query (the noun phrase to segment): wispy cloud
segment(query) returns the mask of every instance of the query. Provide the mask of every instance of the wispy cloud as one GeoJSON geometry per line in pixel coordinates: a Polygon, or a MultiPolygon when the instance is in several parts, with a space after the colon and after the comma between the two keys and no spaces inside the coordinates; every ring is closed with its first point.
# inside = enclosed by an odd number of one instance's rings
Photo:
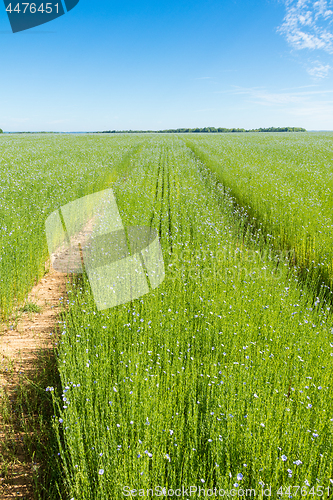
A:
{"type": "Polygon", "coordinates": [[[328,101],[327,98],[330,94],[333,94],[333,90],[308,90],[292,92],[285,92],[281,91],[275,92],[271,92],[262,87],[253,87],[249,88],[239,87],[235,87],[233,90],[219,92],[222,93],[226,93],[236,95],[241,95],[248,96],[249,100],[257,104],[265,106],[280,105],[289,105],[293,104],[297,105],[302,104],[307,104],[311,103],[311,105],[316,106],[313,99],[319,99],[317,102],[321,105],[325,103],[332,103],[332,101],[328,101]]]}
{"type": "Polygon", "coordinates": [[[310,118],[316,122],[322,124],[319,128],[327,128],[332,129],[333,102],[333,101],[327,101],[320,103],[315,103],[303,106],[295,107],[289,110],[289,114],[292,116],[305,118],[304,117],[310,118]]]}
{"type": "Polygon", "coordinates": [[[316,1],[310,0],[285,0],[287,12],[283,21],[282,25],[278,28],[278,32],[286,36],[287,41],[293,48],[298,50],[303,49],[319,49],[331,54],[333,53],[333,36],[332,32],[333,12],[333,0],[320,0],[316,1]]]}
{"type": "Polygon", "coordinates": [[[324,64],[319,61],[316,61],[312,66],[307,69],[308,74],[318,79],[322,79],[326,77],[331,69],[332,69],[330,65],[328,64],[324,64]]]}
{"type": "Polygon", "coordinates": [[[18,118],[20,117],[15,118],[9,117],[5,117],[7,121],[15,125],[17,124],[21,124],[26,123],[30,121],[29,118],[18,118]]]}
{"type": "Polygon", "coordinates": [[[317,84],[308,84],[310,85],[306,85],[294,87],[289,87],[280,89],[280,91],[293,90],[299,89],[310,88],[316,87],[319,85],[317,84]]]}
{"type": "Polygon", "coordinates": [[[66,123],[70,121],[69,119],[60,119],[56,120],[48,121],[47,123],[51,125],[66,123]]]}

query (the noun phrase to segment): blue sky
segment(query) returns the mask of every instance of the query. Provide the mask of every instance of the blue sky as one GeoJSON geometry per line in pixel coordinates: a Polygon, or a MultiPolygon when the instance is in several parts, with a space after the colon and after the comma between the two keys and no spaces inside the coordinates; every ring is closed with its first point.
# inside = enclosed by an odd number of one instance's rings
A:
{"type": "Polygon", "coordinates": [[[3,2],[0,3],[0,127],[6,131],[83,131],[141,129],[156,129],[211,126],[252,128],[274,126],[302,126],[310,130],[333,130],[333,0],[310,1],[306,0],[165,0],[141,2],[137,0],[80,0],[79,4],[65,15],[39,27],[18,33],[12,34],[3,2]]]}

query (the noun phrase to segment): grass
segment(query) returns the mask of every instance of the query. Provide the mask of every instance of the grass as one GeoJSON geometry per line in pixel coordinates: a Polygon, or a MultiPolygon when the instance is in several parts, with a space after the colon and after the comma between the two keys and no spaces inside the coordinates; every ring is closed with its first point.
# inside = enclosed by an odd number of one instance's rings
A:
{"type": "MultiPolygon", "coordinates": [[[[14,366],[13,362],[1,365],[1,375],[7,384],[1,388],[0,409],[1,418],[0,423],[0,431],[3,435],[0,451],[0,469],[1,485],[4,487],[16,484],[15,476],[28,476],[29,497],[38,500],[61,498],[59,491],[59,477],[61,473],[58,466],[57,457],[57,440],[51,425],[53,407],[45,391],[45,386],[51,381],[56,388],[59,384],[59,378],[55,363],[55,358],[52,352],[41,349],[35,362],[33,370],[26,375],[21,372],[18,376],[14,371],[14,366]]],[[[13,492],[20,491],[22,495],[23,483],[22,488],[16,487],[13,492]]]]}
{"type": "Polygon", "coordinates": [[[40,313],[42,309],[41,308],[41,307],[36,304],[37,303],[27,301],[25,304],[21,309],[22,312],[35,313],[40,313]]]}
{"type": "MultiPolygon", "coordinates": [[[[259,498],[263,498],[262,488],[271,487],[273,496],[299,484],[308,496],[317,485],[328,489],[333,479],[332,448],[332,387],[333,325],[328,287],[331,279],[330,224],[326,215],[330,209],[330,168],[323,158],[331,155],[331,136],[253,136],[232,137],[166,136],[48,138],[37,144],[26,143],[34,153],[32,167],[37,185],[46,173],[37,167],[42,157],[56,155],[55,166],[61,155],[71,165],[69,173],[60,167],[57,185],[35,201],[41,233],[42,223],[51,211],[74,198],[112,184],[124,226],[147,225],[156,228],[160,236],[167,276],[159,288],[138,299],[104,312],[97,311],[86,276],[75,278],[69,288],[57,348],[57,364],[60,380],[53,383],[49,375],[34,384],[39,387],[37,400],[49,408],[45,422],[52,430],[53,477],[48,498],[95,500],[138,496],[129,491],[145,492],[160,486],[172,490],[183,487],[255,489],[259,498]],[[111,169],[108,158],[112,153],[116,159],[111,169]],[[311,257],[314,266],[305,268],[311,257]]],[[[30,276],[45,254],[32,253],[30,276]]],[[[12,139],[9,151],[21,151],[22,144],[12,139]]],[[[23,292],[23,281],[17,278],[15,286],[23,292]]],[[[13,189],[10,202],[20,205],[13,189]]],[[[42,240],[28,233],[35,245],[42,240]]]]}
{"type": "Polygon", "coordinates": [[[166,279],[157,290],[133,302],[106,312],[96,311],[87,281],[77,281],[71,292],[68,314],[64,317],[58,363],[63,389],[62,400],[53,399],[59,411],[54,420],[54,429],[65,439],[61,449],[62,465],[70,498],[91,499],[120,498],[131,489],[147,491],[158,486],[175,489],[182,486],[204,486],[208,489],[255,488],[260,498],[262,485],[271,485],[273,491],[298,484],[329,487],[332,476],[332,362],[332,320],[329,307],[320,295],[314,304],[311,296],[300,287],[296,272],[290,272],[288,259],[276,259],[275,248],[250,232],[245,236],[244,221],[235,213],[233,200],[220,189],[210,171],[179,140],[160,138],[148,141],[125,183],[116,182],[114,186],[123,221],[127,225],[151,223],[160,232],[167,273],[166,279]]]}
{"type": "Polygon", "coordinates": [[[83,136],[28,136],[23,135],[0,138],[0,169],[2,181],[0,187],[0,250],[0,313],[3,320],[7,319],[17,307],[25,301],[28,293],[34,284],[40,280],[44,274],[48,252],[45,234],[45,220],[50,213],[69,202],[87,194],[106,188],[116,179],[120,172],[125,175],[142,141],[138,135],[128,138],[117,137],[83,136]],[[131,151],[132,159],[128,158],[131,151]]]}
{"type": "Polygon", "coordinates": [[[332,222],[333,210],[333,174],[332,161],[333,157],[332,134],[307,134],[303,135],[295,134],[250,134],[244,137],[238,134],[221,140],[212,136],[206,138],[201,135],[184,140],[193,153],[213,171],[225,187],[229,188],[237,204],[247,216],[249,221],[278,249],[288,249],[293,256],[293,263],[297,265],[300,277],[311,281],[312,288],[323,283],[333,289],[333,251],[332,246],[333,226],[332,222]]]}

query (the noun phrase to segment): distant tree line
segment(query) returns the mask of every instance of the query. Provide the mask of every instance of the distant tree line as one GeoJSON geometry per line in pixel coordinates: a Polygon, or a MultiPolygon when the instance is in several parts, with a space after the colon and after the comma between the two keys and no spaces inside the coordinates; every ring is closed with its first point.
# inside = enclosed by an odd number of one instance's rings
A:
{"type": "Polygon", "coordinates": [[[247,130],[243,128],[233,128],[231,129],[225,128],[205,127],[203,128],[185,128],[171,129],[152,131],[154,130],[132,130],[120,131],[112,130],[100,132],[98,133],[232,133],[265,132],[306,132],[306,129],[299,127],[273,127],[265,128],[251,129],[247,130]]]}
{"type": "MultiPolygon", "coordinates": [[[[180,128],[176,129],[156,130],[158,131],[150,130],[121,130],[123,131],[112,130],[100,132],[86,132],[89,133],[109,133],[107,134],[116,133],[237,133],[260,132],[306,132],[306,129],[299,127],[275,127],[252,129],[247,130],[243,128],[233,128],[231,129],[225,128],[205,127],[203,128],[180,128]]],[[[61,132],[45,132],[42,131],[38,132],[12,132],[18,134],[53,134],[57,133],[61,134],[61,132]]],[[[0,129],[0,133],[4,133],[2,129],[0,129]]]]}
{"type": "Polygon", "coordinates": [[[16,131],[14,132],[8,132],[6,133],[13,134],[61,134],[64,132],[60,132],[44,131],[33,131],[35,132],[27,131],[16,131]]]}

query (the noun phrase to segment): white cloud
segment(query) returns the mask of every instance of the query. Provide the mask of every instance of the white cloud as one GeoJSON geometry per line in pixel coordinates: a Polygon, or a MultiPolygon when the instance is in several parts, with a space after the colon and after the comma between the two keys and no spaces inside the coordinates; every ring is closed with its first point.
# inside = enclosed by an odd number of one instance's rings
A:
{"type": "Polygon", "coordinates": [[[14,118],[10,117],[6,117],[7,121],[8,121],[14,124],[21,124],[29,122],[31,120],[28,118],[18,118],[20,117],[14,118]]]}
{"type": "Polygon", "coordinates": [[[316,78],[321,79],[326,77],[331,69],[332,69],[330,65],[329,64],[323,65],[320,61],[316,61],[313,65],[313,66],[307,69],[308,74],[316,78]]]}
{"type": "Polygon", "coordinates": [[[331,94],[333,94],[333,90],[310,90],[291,92],[278,91],[276,92],[271,92],[263,88],[253,87],[249,88],[237,87],[232,90],[219,92],[217,93],[227,93],[235,95],[241,95],[248,96],[250,102],[253,102],[258,105],[267,106],[278,106],[283,107],[287,105],[294,105],[295,107],[302,105],[317,107],[321,109],[323,105],[329,104],[333,103],[326,98],[331,94]]]}
{"type": "Polygon", "coordinates": [[[319,124],[314,126],[315,128],[320,129],[327,128],[332,130],[333,103],[332,101],[328,101],[321,103],[315,103],[294,108],[289,110],[289,115],[297,117],[308,118],[319,124]]]}
{"type": "Polygon", "coordinates": [[[249,96],[250,98],[258,104],[264,105],[285,104],[300,102],[304,100],[304,98],[301,93],[273,92],[269,92],[263,89],[249,88],[251,89],[238,89],[231,93],[237,94],[241,94],[249,96]]]}
{"type": "Polygon", "coordinates": [[[278,32],[286,36],[287,41],[293,48],[298,50],[303,49],[309,49],[313,50],[317,49],[325,51],[329,53],[333,53],[333,36],[332,32],[333,10],[333,0],[319,0],[314,2],[313,0],[286,0],[286,14],[282,24],[278,29],[278,32]]]}

